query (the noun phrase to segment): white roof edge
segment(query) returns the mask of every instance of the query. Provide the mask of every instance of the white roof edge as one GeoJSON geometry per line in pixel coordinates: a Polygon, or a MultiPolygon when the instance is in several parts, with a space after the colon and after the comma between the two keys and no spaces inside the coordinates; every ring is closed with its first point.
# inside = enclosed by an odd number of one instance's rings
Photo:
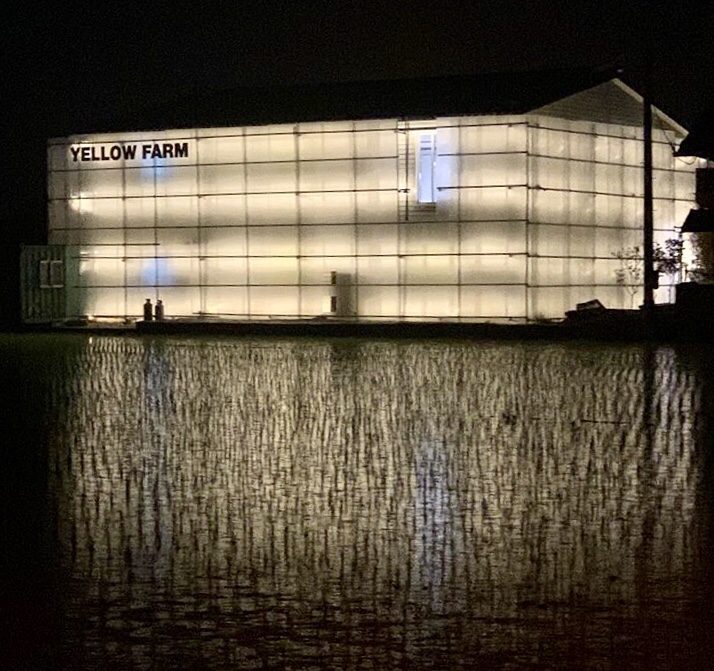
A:
{"type": "MultiPolygon", "coordinates": [[[[653,105],[653,111],[662,120],[671,126],[676,131],[681,134],[686,136],[689,131],[657,107],[653,105]]],[[[625,93],[629,95],[641,105],[644,101],[643,96],[629,86],[619,78],[615,77],[611,81],[625,93]]]]}

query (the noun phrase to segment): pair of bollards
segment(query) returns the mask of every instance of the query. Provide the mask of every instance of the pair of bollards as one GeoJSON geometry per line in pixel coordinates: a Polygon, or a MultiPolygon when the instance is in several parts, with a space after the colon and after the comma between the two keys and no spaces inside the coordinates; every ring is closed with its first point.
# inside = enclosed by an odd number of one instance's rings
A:
{"type": "Polygon", "coordinates": [[[148,297],[145,301],[143,308],[143,317],[144,321],[153,321],[151,320],[162,321],[164,318],[164,306],[162,300],[158,299],[155,308],[152,304],[151,301],[148,297]]]}

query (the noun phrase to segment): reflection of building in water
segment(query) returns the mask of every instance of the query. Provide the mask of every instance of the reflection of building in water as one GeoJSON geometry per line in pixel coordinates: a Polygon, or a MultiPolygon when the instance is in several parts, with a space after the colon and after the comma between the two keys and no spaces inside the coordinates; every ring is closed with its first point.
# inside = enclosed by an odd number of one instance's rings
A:
{"type": "Polygon", "coordinates": [[[413,585],[418,589],[426,589],[429,596],[429,605],[436,611],[442,610],[443,602],[442,592],[453,562],[452,552],[454,535],[459,532],[454,525],[453,511],[457,506],[457,501],[451,500],[455,493],[449,483],[449,475],[446,460],[446,449],[442,440],[424,440],[416,454],[415,472],[414,529],[414,557],[417,569],[412,578],[413,585]]]}
{"type": "MultiPolygon", "coordinates": [[[[644,611],[638,580],[657,582],[660,596],[674,602],[687,592],[687,567],[696,560],[692,532],[697,481],[692,418],[701,401],[697,380],[666,352],[655,357],[657,398],[651,454],[645,464],[642,349],[574,345],[357,343],[353,352],[337,361],[329,343],[302,341],[167,341],[159,351],[151,341],[97,338],[77,360],[76,375],[66,380],[65,433],[53,446],[64,563],[75,581],[70,615],[85,624],[79,655],[121,638],[139,659],[150,655],[170,666],[176,655],[200,655],[207,645],[225,663],[239,644],[277,665],[286,649],[316,656],[318,648],[346,661],[359,657],[352,639],[368,638],[381,655],[418,655],[420,636],[437,636],[427,644],[462,655],[468,630],[490,627],[479,645],[499,650],[526,635],[527,619],[507,631],[500,625],[540,606],[540,625],[528,630],[530,644],[561,631],[564,642],[582,634],[562,610],[584,606],[618,610],[624,620],[644,611]],[[159,645],[179,628],[183,633],[172,650],[159,645]],[[279,641],[264,632],[283,628],[296,634],[279,641]],[[644,528],[652,535],[647,545],[641,543],[644,528]]],[[[577,627],[610,627],[606,619],[579,619],[577,627]]]]}
{"type": "MultiPolygon", "coordinates": [[[[174,108],[150,121],[151,129],[75,135],[51,140],[48,147],[49,247],[26,251],[24,318],[32,321],[91,315],[98,318],[138,318],[145,298],[163,299],[168,316],[205,316],[247,319],[337,317],[398,320],[520,321],[559,317],[578,303],[598,298],[609,308],[629,308],[642,283],[635,272],[618,284],[624,256],[641,245],[643,201],[642,98],[611,74],[561,71],[342,85],[248,92],[196,108],[178,119],[174,108]]],[[[695,165],[674,157],[672,149],[686,131],[656,109],[654,135],[655,238],[658,243],[675,236],[693,203],[695,165]]],[[[662,278],[658,299],[668,301],[670,278],[662,278]]]]}

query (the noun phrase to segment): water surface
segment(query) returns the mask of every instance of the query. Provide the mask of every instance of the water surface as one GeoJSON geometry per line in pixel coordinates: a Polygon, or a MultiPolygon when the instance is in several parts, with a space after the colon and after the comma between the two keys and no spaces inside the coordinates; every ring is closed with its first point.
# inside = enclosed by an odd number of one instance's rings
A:
{"type": "Polygon", "coordinates": [[[12,397],[7,408],[4,489],[6,528],[4,619],[13,636],[13,654],[56,669],[204,669],[324,668],[347,669],[707,669],[712,618],[712,388],[708,375],[713,357],[702,349],[584,344],[103,337],[37,335],[0,337],[3,388],[12,397]]]}

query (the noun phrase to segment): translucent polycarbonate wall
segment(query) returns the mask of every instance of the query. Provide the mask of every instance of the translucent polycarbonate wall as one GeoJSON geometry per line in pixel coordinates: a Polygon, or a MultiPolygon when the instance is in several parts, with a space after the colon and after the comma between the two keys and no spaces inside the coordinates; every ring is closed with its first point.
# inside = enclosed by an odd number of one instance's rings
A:
{"type": "MultiPolygon", "coordinates": [[[[631,308],[641,305],[644,195],[643,134],[639,127],[566,120],[542,116],[530,118],[529,170],[528,251],[529,317],[534,318],[562,314],[580,302],[596,298],[608,307],[631,308]]],[[[674,144],[682,140],[672,130],[654,129],[653,137],[654,240],[664,249],[666,240],[679,238],[678,231],[691,207],[694,195],[694,165],[692,160],[673,157],[674,144]]],[[[672,289],[679,276],[662,274],[655,298],[658,303],[674,300],[672,289]]]]}
{"type": "MultiPolygon", "coordinates": [[[[642,169],[637,129],[538,117],[478,116],[415,121],[383,120],[82,136],[52,141],[49,147],[50,243],[68,245],[78,262],[76,276],[66,282],[78,315],[139,317],[146,298],[163,300],[167,316],[240,318],[320,318],[504,321],[560,317],[578,301],[598,297],[609,307],[629,307],[636,298],[616,281],[617,251],[637,244],[641,217],[642,169]]],[[[665,238],[691,205],[694,167],[674,164],[669,146],[657,138],[657,224],[665,238]]]]}

